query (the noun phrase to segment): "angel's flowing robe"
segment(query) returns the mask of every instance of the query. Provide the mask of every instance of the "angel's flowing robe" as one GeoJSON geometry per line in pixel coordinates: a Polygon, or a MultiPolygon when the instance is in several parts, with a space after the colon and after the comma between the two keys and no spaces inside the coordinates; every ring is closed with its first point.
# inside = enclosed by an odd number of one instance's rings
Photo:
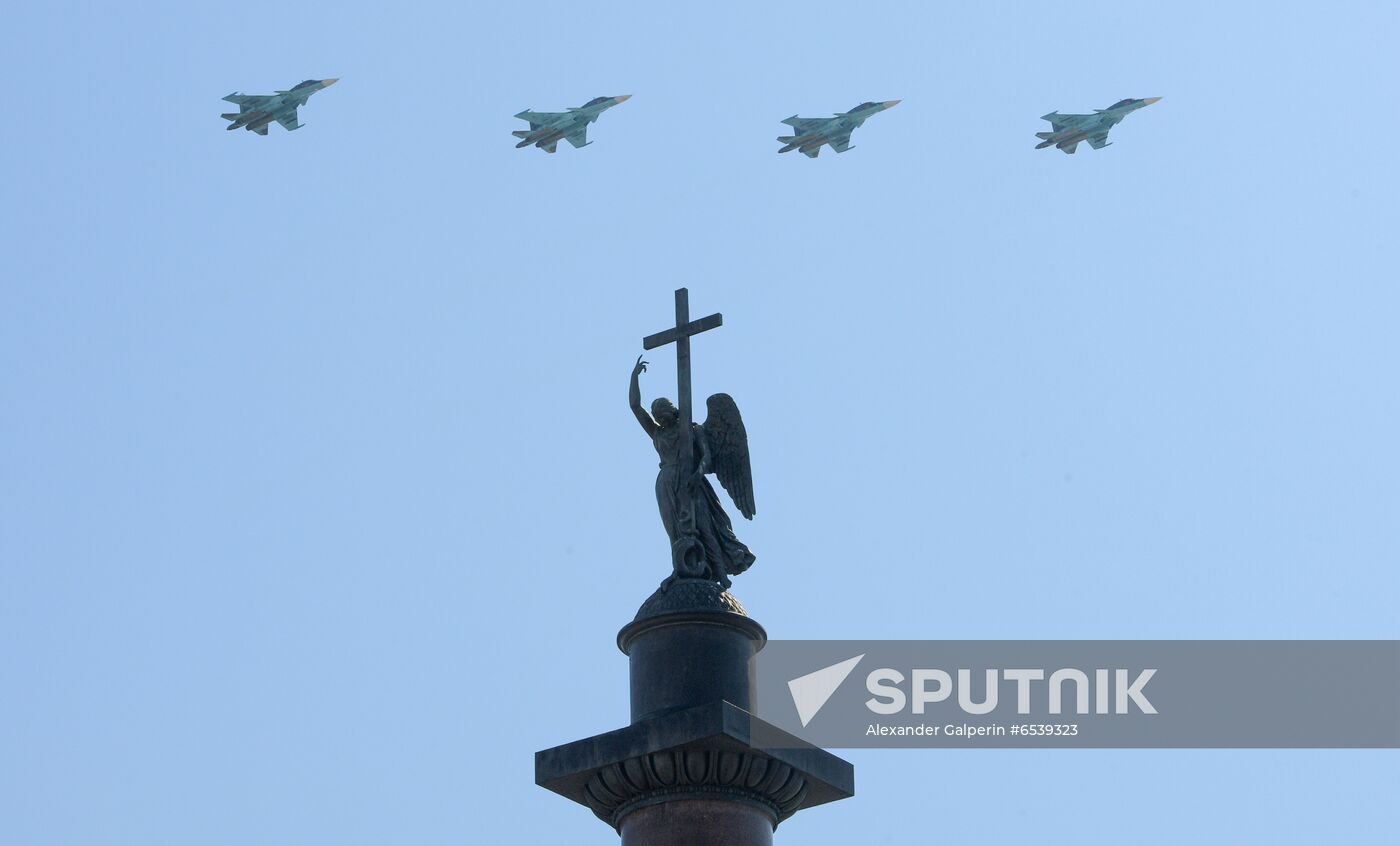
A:
{"type": "Polygon", "coordinates": [[[755,556],[735,535],[730,521],[708,479],[703,479],[693,488],[687,483],[702,456],[701,440],[705,437],[704,428],[692,423],[692,460],[687,462],[680,461],[680,428],[676,425],[656,429],[653,442],[660,458],[660,467],[655,486],[660,514],[669,539],[674,544],[679,536],[680,510],[684,496],[693,498],[695,533],[703,547],[711,579],[719,581],[722,574],[739,575],[753,564],[755,556]]]}

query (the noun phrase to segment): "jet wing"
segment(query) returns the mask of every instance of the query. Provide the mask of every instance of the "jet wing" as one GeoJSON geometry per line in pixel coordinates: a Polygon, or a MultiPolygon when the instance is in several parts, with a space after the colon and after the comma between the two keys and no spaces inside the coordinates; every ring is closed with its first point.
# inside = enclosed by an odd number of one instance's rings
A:
{"type": "Polygon", "coordinates": [[[793,116],[780,122],[792,126],[798,134],[809,134],[828,124],[828,119],[804,119],[797,116],[793,116]]]}
{"type": "Polygon", "coordinates": [[[1108,146],[1112,143],[1108,141],[1108,132],[1104,132],[1088,136],[1086,139],[1093,149],[1099,149],[1108,146]]]}
{"type": "Polygon", "coordinates": [[[532,130],[544,125],[553,123],[559,119],[567,116],[566,113],[559,113],[537,112],[526,110],[515,115],[516,118],[530,122],[532,130]]]}
{"type": "Polygon", "coordinates": [[[578,129],[565,135],[564,138],[576,148],[581,148],[589,143],[586,138],[586,134],[587,126],[585,125],[578,129]]]}
{"type": "Polygon", "coordinates": [[[287,112],[283,113],[276,118],[283,128],[289,131],[297,129],[301,126],[298,119],[297,110],[294,108],[287,112]]]}
{"type": "Polygon", "coordinates": [[[264,95],[246,95],[235,92],[221,99],[243,106],[245,111],[250,107],[259,105],[272,98],[264,95]]]}
{"type": "Polygon", "coordinates": [[[850,133],[848,132],[828,136],[828,144],[838,153],[844,152],[850,148],[850,133]]]}
{"type": "Polygon", "coordinates": [[[1041,119],[1051,122],[1053,132],[1059,132],[1081,121],[1095,117],[1092,115],[1068,114],[1061,114],[1053,112],[1043,116],[1041,119]]]}

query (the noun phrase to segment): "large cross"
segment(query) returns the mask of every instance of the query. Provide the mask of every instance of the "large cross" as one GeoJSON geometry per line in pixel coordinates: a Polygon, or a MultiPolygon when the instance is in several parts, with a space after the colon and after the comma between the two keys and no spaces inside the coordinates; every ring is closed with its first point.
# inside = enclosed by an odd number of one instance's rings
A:
{"type": "MultiPolygon", "coordinates": [[[[692,418],[691,401],[690,336],[722,326],[722,314],[717,313],[694,321],[689,319],[688,290],[683,288],[675,290],[675,326],[661,332],[643,338],[643,348],[647,350],[675,342],[678,378],[678,401],[682,444],[690,443],[690,426],[692,418]]],[[[681,456],[689,456],[689,451],[682,447],[681,456]]]]}

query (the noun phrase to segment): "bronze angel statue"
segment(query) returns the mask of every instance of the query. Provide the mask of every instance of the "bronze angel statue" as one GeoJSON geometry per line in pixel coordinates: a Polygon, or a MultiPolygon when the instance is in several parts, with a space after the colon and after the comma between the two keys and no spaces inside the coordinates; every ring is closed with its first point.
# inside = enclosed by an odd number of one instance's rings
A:
{"type": "Polygon", "coordinates": [[[632,411],[651,440],[661,460],[655,487],[661,518],[672,545],[674,573],[663,583],[663,589],[677,579],[705,579],[715,581],[727,589],[731,583],[729,577],[746,571],[756,559],[753,553],[738,539],[716,493],[704,477],[708,473],[714,473],[745,519],[753,519],[755,508],[746,431],[737,406],[728,394],[714,394],[707,401],[708,415],[703,425],[691,423],[690,456],[684,456],[678,410],[668,398],[657,398],[647,413],[640,400],[639,374],[645,372],[648,364],[639,357],[631,375],[629,400],[632,411]]]}

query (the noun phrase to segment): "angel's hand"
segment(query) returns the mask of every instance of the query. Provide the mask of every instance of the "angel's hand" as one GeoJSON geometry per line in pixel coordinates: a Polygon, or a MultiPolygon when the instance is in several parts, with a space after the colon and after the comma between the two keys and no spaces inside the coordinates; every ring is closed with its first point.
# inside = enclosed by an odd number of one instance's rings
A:
{"type": "Polygon", "coordinates": [[[636,376],[646,371],[649,363],[643,360],[640,354],[634,366],[633,376],[636,376]]]}

